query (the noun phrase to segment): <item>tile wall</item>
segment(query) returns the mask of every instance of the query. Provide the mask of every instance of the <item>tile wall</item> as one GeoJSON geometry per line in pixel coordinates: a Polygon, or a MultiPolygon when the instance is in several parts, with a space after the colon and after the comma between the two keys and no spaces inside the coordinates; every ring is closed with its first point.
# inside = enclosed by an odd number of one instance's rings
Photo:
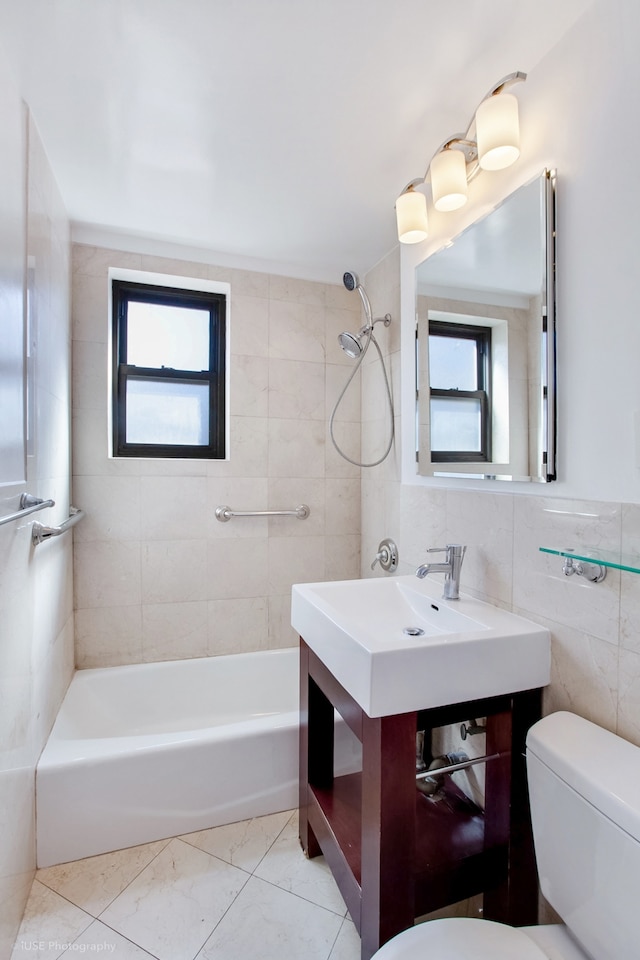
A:
{"type": "MultiPolygon", "coordinates": [[[[87,512],[87,519],[75,529],[76,662],[80,668],[241,652],[291,645],[298,641],[290,627],[290,587],[293,582],[348,578],[358,574],[360,559],[360,470],[337,456],[329,440],[327,420],[352,364],[337,346],[337,333],[360,327],[360,300],[339,286],[79,245],[73,247],[73,478],[75,502],[87,512]],[[108,455],[108,270],[110,266],[231,282],[230,335],[231,350],[230,458],[227,462],[110,459],[108,455]],[[290,518],[215,520],[215,506],[225,504],[237,510],[291,509],[301,503],[309,504],[312,513],[305,522],[290,518]]],[[[360,452],[360,384],[355,380],[336,416],[336,436],[356,461],[360,452]]]]}
{"type": "MultiPolygon", "coordinates": [[[[23,134],[9,144],[7,101],[11,87],[3,78],[0,111],[3,121],[3,152],[5,172],[15,158],[27,186],[27,252],[29,268],[30,356],[30,391],[33,399],[32,438],[27,464],[27,481],[10,501],[3,500],[1,514],[17,511],[21,491],[56,501],[55,507],[0,528],[0,958],[9,955],[35,871],[35,828],[34,795],[35,766],[73,671],[72,538],[65,536],[33,548],[31,541],[31,523],[59,524],[68,517],[70,472],[70,420],[69,229],[66,215],[35,126],[26,116],[16,95],[16,107],[23,117],[23,134]]],[[[3,197],[0,255],[3,282],[8,257],[25,250],[24,224],[12,223],[3,197]]],[[[11,314],[4,310],[2,323],[11,322],[11,314]]],[[[4,176],[0,192],[8,187],[4,176]]]]}
{"type": "MultiPolygon", "coordinates": [[[[454,541],[468,544],[461,577],[464,590],[547,626],[552,636],[552,679],[545,695],[545,713],[563,709],[574,711],[640,745],[640,575],[610,569],[604,582],[594,585],[579,577],[567,578],[562,572],[562,560],[539,552],[539,546],[576,548],[591,546],[640,555],[640,504],[559,498],[553,496],[553,484],[537,488],[536,495],[514,493],[507,483],[504,492],[483,492],[463,480],[450,488],[402,483],[397,453],[377,469],[362,472],[362,576],[372,576],[369,565],[379,539],[390,536],[398,543],[400,562],[399,573],[411,574],[425,559],[425,548],[454,541]]],[[[399,311],[400,289],[399,251],[394,251],[365,278],[375,311],[399,311]]],[[[368,422],[363,414],[363,446],[380,425],[368,422]]],[[[399,370],[399,353],[391,353],[392,370],[399,370]]],[[[394,377],[394,391],[399,401],[399,379],[394,377]]]]}

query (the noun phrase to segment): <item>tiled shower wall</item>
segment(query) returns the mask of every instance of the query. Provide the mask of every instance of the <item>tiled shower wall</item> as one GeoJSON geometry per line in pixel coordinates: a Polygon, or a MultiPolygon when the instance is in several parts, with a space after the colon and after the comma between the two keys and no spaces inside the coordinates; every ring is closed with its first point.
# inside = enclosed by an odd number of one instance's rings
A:
{"type": "Polygon", "coordinates": [[[3,305],[2,323],[7,326],[22,320],[11,308],[16,299],[22,304],[22,287],[7,286],[7,264],[17,259],[18,279],[22,271],[24,254],[28,256],[29,315],[29,390],[32,406],[26,480],[10,499],[2,489],[2,515],[18,510],[19,494],[26,491],[43,499],[55,499],[55,507],[0,527],[0,957],[9,957],[35,871],[35,766],[73,672],[72,537],[64,536],[34,548],[30,540],[33,521],[57,525],[68,517],[70,476],[70,337],[69,310],[70,266],[69,223],[37,131],[3,70],[0,100],[3,134],[2,223],[0,227],[0,299],[3,305]],[[10,217],[17,198],[27,216],[25,245],[25,224],[10,217]],[[13,183],[10,174],[16,168],[21,182],[13,183]]]}
{"type": "MultiPolygon", "coordinates": [[[[75,528],[76,661],[79,668],[241,652],[291,645],[298,641],[290,626],[291,583],[358,576],[360,560],[360,470],[337,456],[329,440],[327,419],[352,365],[336,344],[339,331],[357,329],[361,323],[359,298],[339,286],[79,245],[73,247],[73,487],[75,504],[87,512],[86,520],[75,528]],[[110,266],[229,282],[231,363],[230,458],[227,462],[114,459],[108,457],[108,270],[110,266]],[[236,510],[292,509],[303,502],[311,506],[310,518],[238,518],[222,524],[215,517],[215,506],[225,504],[236,510]]],[[[355,461],[360,454],[360,385],[356,379],[337,412],[336,435],[355,461]]]]}
{"type": "MultiPolygon", "coordinates": [[[[505,484],[505,493],[474,490],[472,481],[454,481],[451,487],[402,484],[397,454],[381,466],[362,473],[362,576],[372,576],[368,560],[380,538],[391,536],[398,544],[400,561],[398,573],[411,574],[426,558],[425,549],[455,541],[468,545],[462,571],[462,589],[546,626],[552,635],[552,679],[545,693],[544,712],[566,709],[578,713],[640,745],[640,575],[609,570],[604,582],[595,585],[577,576],[567,578],[562,572],[562,560],[539,552],[539,546],[581,549],[589,545],[640,556],[640,504],[554,498],[552,485],[538,487],[535,494],[513,493],[511,484],[505,484]]],[[[365,278],[375,308],[399,310],[400,286],[399,251],[394,251],[365,278]]],[[[398,377],[393,384],[397,402],[401,393],[398,377]]],[[[397,358],[392,355],[392,369],[398,369],[397,358]]],[[[369,430],[363,416],[363,437],[369,430]]]]}

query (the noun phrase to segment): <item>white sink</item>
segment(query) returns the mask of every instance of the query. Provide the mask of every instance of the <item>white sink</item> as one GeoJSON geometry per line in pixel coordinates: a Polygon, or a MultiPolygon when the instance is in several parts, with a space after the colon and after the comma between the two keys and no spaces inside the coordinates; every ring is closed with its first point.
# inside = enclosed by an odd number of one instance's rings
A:
{"type": "Polygon", "coordinates": [[[462,594],[457,601],[442,600],[442,580],[405,576],[383,579],[371,579],[294,585],[292,591],[292,626],[369,716],[378,717],[542,687],[550,682],[550,638],[547,629],[497,607],[462,594]]]}

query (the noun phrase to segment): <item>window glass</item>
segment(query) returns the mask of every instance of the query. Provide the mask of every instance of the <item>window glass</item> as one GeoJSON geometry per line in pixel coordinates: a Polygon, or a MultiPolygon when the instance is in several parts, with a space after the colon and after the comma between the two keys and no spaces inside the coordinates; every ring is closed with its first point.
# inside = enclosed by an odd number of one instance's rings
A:
{"type": "Polygon", "coordinates": [[[160,304],[139,302],[131,300],[128,307],[127,350],[126,362],[131,365],[150,368],[167,368],[179,370],[207,370],[209,366],[209,311],[160,304]]]}
{"type": "Polygon", "coordinates": [[[209,385],[205,383],[194,383],[174,381],[137,380],[129,377],[126,392],[126,442],[136,444],[173,445],[208,445],[209,427],[209,385]]]}
{"type": "Polygon", "coordinates": [[[479,399],[462,397],[453,399],[432,397],[430,402],[431,420],[431,450],[448,451],[481,451],[481,404],[479,399]]]}
{"type": "Polygon", "coordinates": [[[477,376],[478,363],[477,358],[477,345],[475,339],[446,336],[431,335],[429,337],[429,368],[430,384],[432,389],[447,389],[473,391],[478,389],[477,376]]]}

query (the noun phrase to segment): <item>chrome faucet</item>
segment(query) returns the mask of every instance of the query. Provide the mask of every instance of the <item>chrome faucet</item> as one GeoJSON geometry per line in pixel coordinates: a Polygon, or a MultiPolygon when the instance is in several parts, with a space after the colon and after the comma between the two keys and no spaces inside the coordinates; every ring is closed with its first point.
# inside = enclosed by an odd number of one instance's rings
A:
{"type": "Polygon", "coordinates": [[[446,562],[423,564],[416,569],[416,576],[421,579],[432,573],[442,572],[446,574],[444,585],[443,599],[459,599],[460,574],[466,546],[458,544],[449,544],[444,548],[428,548],[427,553],[435,553],[446,552],[446,562]]]}

